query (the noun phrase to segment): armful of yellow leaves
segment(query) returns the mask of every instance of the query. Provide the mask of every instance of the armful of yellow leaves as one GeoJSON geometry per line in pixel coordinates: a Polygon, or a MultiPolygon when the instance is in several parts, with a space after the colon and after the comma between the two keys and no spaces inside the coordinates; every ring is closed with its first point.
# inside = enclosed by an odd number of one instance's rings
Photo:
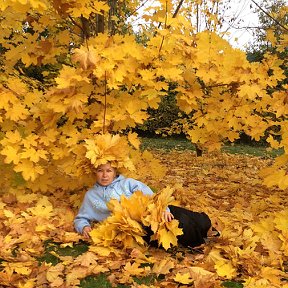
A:
{"type": "Polygon", "coordinates": [[[94,244],[112,249],[116,247],[119,248],[144,248],[147,244],[142,237],[146,235],[144,226],[148,227],[150,226],[153,233],[150,240],[157,240],[159,246],[162,245],[166,250],[172,246],[177,246],[177,236],[183,234],[182,229],[178,228],[178,220],[173,220],[170,222],[165,222],[162,215],[169,205],[175,202],[172,188],[167,187],[153,196],[144,195],[141,191],[137,191],[129,198],[122,196],[120,203],[116,200],[112,199],[107,205],[111,211],[111,215],[101,223],[96,224],[90,234],[94,244]]]}

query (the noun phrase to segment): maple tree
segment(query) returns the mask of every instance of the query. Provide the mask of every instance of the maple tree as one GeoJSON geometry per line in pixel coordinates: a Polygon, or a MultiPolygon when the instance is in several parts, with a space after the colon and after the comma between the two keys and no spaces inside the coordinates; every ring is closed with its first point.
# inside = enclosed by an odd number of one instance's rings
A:
{"type": "MultiPolygon", "coordinates": [[[[1,153],[5,168],[5,183],[20,173],[31,190],[52,191],[60,187],[66,189],[77,189],[93,181],[92,166],[86,156],[85,143],[99,134],[119,133],[125,142],[126,132],[147,119],[148,107],[157,108],[161,97],[167,93],[170,81],[177,83],[175,90],[178,106],[186,113],[194,112],[182,123],[184,131],[192,142],[211,150],[219,148],[224,140],[234,141],[242,131],[257,140],[266,133],[272,133],[268,140],[272,147],[286,147],[285,117],[286,111],[285,89],[271,93],[267,93],[267,86],[272,88],[285,77],[281,68],[282,61],[272,55],[266,55],[261,63],[248,63],[244,53],[231,47],[228,43],[216,34],[218,27],[217,15],[211,15],[209,30],[196,33],[192,24],[183,16],[193,10],[193,5],[176,5],[164,0],[153,15],[142,15],[145,19],[162,24],[154,33],[145,32],[149,40],[144,46],[136,42],[133,35],[98,33],[90,29],[87,36],[87,22],[91,26],[93,15],[105,16],[109,10],[109,5],[101,1],[84,2],[30,1],[26,3],[5,1],[1,6],[1,58],[2,66],[1,87],[1,153]],[[49,65],[62,64],[57,77],[53,77],[54,70],[47,69],[42,72],[44,84],[37,82],[24,73],[24,67],[49,65]],[[279,127],[277,132],[281,137],[280,143],[274,140],[274,127],[279,127]]],[[[276,179],[271,185],[277,184],[286,187],[287,178],[283,169],[274,168],[276,179]]],[[[285,49],[285,35],[284,35],[278,50],[285,49]]],[[[134,134],[133,139],[131,147],[139,145],[134,134]]],[[[129,9],[133,10],[138,4],[133,2],[129,9]]],[[[119,19],[125,17],[119,9],[119,19]]],[[[134,170],[130,162],[126,169],[134,170]]]]}
{"type": "MultiPolygon", "coordinates": [[[[58,189],[78,189],[93,182],[93,152],[98,157],[104,156],[96,149],[87,153],[92,141],[96,141],[95,147],[102,145],[94,135],[106,135],[106,141],[116,133],[123,137],[119,144],[119,156],[123,153],[129,156],[130,151],[139,147],[137,136],[130,133],[127,139],[126,133],[147,119],[148,107],[157,108],[161,97],[167,94],[171,82],[177,83],[174,90],[180,109],[187,113],[193,112],[182,125],[185,133],[192,142],[211,150],[219,148],[224,140],[234,141],[242,131],[257,140],[266,133],[272,133],[268,140],[272,147],[283,147],[286,152],[285,130],[286,100],[285,87],[273,93],[267,93],[267,87],[275,87],[285,76],[281,67],[282,61],[273,55],[266,55],[261,63],[249,63],[241,51],[233,48],[216,33],[219,25],[216,15],[212,13],[208,30],[197,33],[185,16],[194,10],[192,4],[180,2],[178,6],[168,1],[162,1],[155,14],[142,15],[148,21],[161,23],[155,32],[143,31],[149,40],[144,46],[136,42],[133,35],[116,33],[114,19],[114,35],[110,35],[110,30],[98,33],[90,28],[95,15],[103,17],[110,11],[108,3],[101,1],[76,1],[69,3],[53,1],[30,1],[26,2],[10,1],[1,4],[2,17],[1,24],[2,69],[1,84],[1,123],[2,130],[1,153],[8,179],[20,173],[32,191],[54,191],[58,189]],[[51,79],[50,70],[41,72],[48,82],[44,85],[26,76],[21,67],[62,64],[57,76],[51,79]],[[275,131],[277,126],[280,142],[274,140],[275,131]],[[125,149],[120,147],[126,140],[125,149]]],[[[282,170],[274,167],[277,178],[271,185],[277,184],[286,187],[287,178],[282,170]]],[[[132,164],[119,159],[120,166],[130,171],[135,170],[132,164]]],[[[123,23],[125,15],[118,9],[119,23],[123,23]]],[[[285,48],[285,34],[278,50],[285,48]]],[[[132,2],[129,10],[134,10],[138,3],[132,2]]],[[[211,11],[204,4],[203,11],[211,11]]],[[[138,175],[144,174],[139,169],[138,175]]]]}
{"type": "MultiPolygon", "coordinates": [[[[147,40],[144,45],[136,41],[127,17],[136,12],[141,1],[118,1],[116,10],[115,1],[77,0],[7,0],[0,3],[0,60],[1,64],[0,89],[0,114],[1,220],[1,265],[0,273],[1,285],[23,287],[47,285],[52,287],[77,286],[85,276],[108,271],[107,263],[121,257],[126,263],[116,261],[111,269],[126,271],[125,275],[117,275],[117,283],[133,283],[133,275],[145,275],[151,272],[166,275],[175,267],[174,282],[202,287],[203,281],[215,286],[222,279],[232,279],[240,273],[242,263],[248,263],[245,280],[249,286],[263,285],[259,278],[249,278],[254,267],[268,284],[283,285],[279,277],[285,278],[280,264],[286,260],[287,238],[286,210],[282,210],[276,197],[271,199],[274,214],[265,220],[266,214],[251,213],[248,227],[236,227],[224,220],[223,240],[228,245],[216,246],[207,252],[207,260],[198,267],[184,268],[173,260],[161,261],[159,267],[141,266],[145,261],[154,263],[158,260],[152,257],[148,261],[146,255],[135,248],[129,256],[115,248],[112,252],[106,247],[92,250],[76,258],[59,256],[61,262],[54,266],[43,262],[39,268],[36,260],[44,251],[43,241],[51,239],[64,245],[71,245],[82,237],[73,232],[72,222],[83,192],[94,182],[94,168],[110,160],[122,172],[144,180],[161,190],[166,169],[150,151],[140,151],[140,141],[132,129],[147,120],[147,108],[157,108],[162,97],[168,93],[170,83],[175,83],[174,92],[180,109],[191,116],[183,124],[183,130],[192,142],[212,150],[219,148],[224,140],[234,141],[242,131],[257,140],[266,133],[270,134],[268,141],[272,148],[284,148],[284,154],[276,159],[274,164],[261,172],[268,186],[276,185],[284,189],[288,187],[288,177],[286,173],[288,142],[286,85],[281,90],[273,89],[285,76],[282,69],[283,61],[275,55],[266,54],[261,63],[248,63],[243,52],[233,48],[219,36],[219,22],[213,10],[218,1],[211,1],[207,7],[203,1],[196,1],[209,16],[208,29],[198,33],[188,16],[195,12],[195,5],[190,1],[173,2],[161,0],[158,7],[148,7],[141,17],[155,28],[141,31],[147,40]],[[265,252],[265,267],[261,268],[260,260],[255,264],[246,261],[250,252],[257,258],[259,251],[265,252]],[[29,76],[28,70],[40,66],[41,81],[29,76]],[[237,250],[239,234],[244,246],[237,250]],[[267,231],[273,234],[273,240],[267,241],[267,231]],[[266,223],[273,223],[269,231],[266,223]]],[[[169,194],[162,198],[159,193],[155,206],[148,207],[152,213],[143,220],[154,224],[152,230],[165,248],[175,244],[168,232],[155,224],[157,215],[150,216],[169,200],[169,194]]],[[[275,48],[282,52],[287,44],[287,35],[282,34],[275,48]]],[[[185,189],[176,186],[175,194],[185,197],[185,189]]],[[[241,220],[240,207],[236,207],[234,213],[241,220]]],[[[175,236],[179,231],[171,224],[175,236]]],[[[205,211],[210,204],[199,198],[205,204],[205,211]]],[[[190,198],[194,194],[187,188],[190,198]]],[[[135,234],[142,235],[135,227],[135,234]]],[[[211,208],[211,216],[217,213],[211,208]]]]}

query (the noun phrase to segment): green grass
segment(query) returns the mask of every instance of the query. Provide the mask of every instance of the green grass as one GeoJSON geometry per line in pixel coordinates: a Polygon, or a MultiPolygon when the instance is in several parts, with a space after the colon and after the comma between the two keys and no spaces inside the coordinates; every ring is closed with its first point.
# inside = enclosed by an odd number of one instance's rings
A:
{"type": "Polygon", "coordinates": [[[53,265],[57,265],[60,261],[60,259],[55,255],[64,256],[71,256],[76,257],[88,251],[88,246],[86,242],[81,242],[77,244],[76,244],[72,247],[67,246],[67,247],[62,248],[59,243],[55,243],[49,240],[44,243],[45,250],[44,254],[40,257],[38,258],[38,262],[41,263],[43,262],[50,263],[53,265]]]}
{"type": "MultiPolygon", "coordinates": [[[[80,281],[80,287],[85,288],[110,288],[114,287],[112,285],[107,278],[108,275],[104,273],[100,273],[97,275],[93,276],[89,276],[85,278],[80,281]]],[[[118,288],[129,288],[130,286],[119,284],[115,287],[118,288]]]]}
{"type": "Polygon", "coordinates": [[[242,288],[244,287],[242,283],[231,281],[225,281],[224,283],[223,281],[221,285],[224,287],[229,288],[242,288]]]}
{"type": "MultiPolygon", "coordinates": [[[[195,151],[195,145],[188,140],[184,138],[169,138],[171,137],[163,138],[154,138],[142,137],[141,140],[142,144],[141,145],[142,149],[146,149],[150,150],[157,149],[155,150],[173,151],[171,150],[182,151],[188,150],[191,151],[195,151]]],[[[227,144],[222,147],[221,151],[232,154],[242,154],[261,157],[275,157],[284,153],[282,149],[275,150],[270,150],[263,146],[258,145],[232,144],[227,144]]]]}

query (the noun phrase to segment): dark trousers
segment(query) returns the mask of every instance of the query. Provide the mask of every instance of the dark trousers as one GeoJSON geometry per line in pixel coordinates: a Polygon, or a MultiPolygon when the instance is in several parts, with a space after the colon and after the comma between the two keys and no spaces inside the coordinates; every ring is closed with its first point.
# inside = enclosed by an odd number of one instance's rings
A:
{"type": "MultiPolygon", "coordinates": [[[[204,237],[205,238],[207,237],[207,233],[211,226],[211,221],[207,214],[203,212],[194,212],[184,208],[176,206],[170,205],[169,206],[170,211],[173,215],[179,222],[179,228],[182,228],[183,234],[177,237],[178,239],[178,243],[186,247],[195,247],[205,243],[204,237]]],[[[150,237],[153,233],[149,227],[145,227],[147,234],[144,238],[146,242],[150,242],[150,245],[154,246],[158,243],[152,243],[149,241],[150,237]]]]}
{"type": "Polygon", "coordinates": [[[207,237],[207,233],[211,226],[211,221],[207,214],[203,212],[194,212],[184,208],[170,205],[169,208],[175,219],[179,220],[179,228],[182,228],[183,234],[178,237],[178,243],[179,243],[186,247],[193,247],[198,246],[206,242],[203,239],[207,237]]]}

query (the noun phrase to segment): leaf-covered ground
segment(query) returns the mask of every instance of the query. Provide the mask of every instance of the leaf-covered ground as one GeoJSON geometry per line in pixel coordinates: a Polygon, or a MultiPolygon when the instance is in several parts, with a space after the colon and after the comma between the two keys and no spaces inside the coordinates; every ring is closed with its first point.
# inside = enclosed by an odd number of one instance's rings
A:
{"type": "Polygon", "coordinates": [[[271,164],[273,160],[249,156],[218,153],[196,158],[195,153],[186,151],[158,151],[154,154],[167,168],[167,175],[160,182],[145,178],[141,179],[157,191],[169,185],[175,188],[174,196],[182,206],[197,211],[203,211],[210,215],[214,225],[222,234],[217,238],[210,238],[206,245],[198,249],[173,248],[167,251],[155,248],[143,249],[114,250],[110,255],[106,249],[100,249],[83,241],[73,230],[72,221],[85,190],[67,196],[60,192],[55,195],[39,195],[26,193],[18,188],[2,194],[0,201],[0,287],[99,287],[196,287],[200,288],[217,287],[288,287],[288,192],[263,186],[258,175],[259,170],[271,164]]]}

